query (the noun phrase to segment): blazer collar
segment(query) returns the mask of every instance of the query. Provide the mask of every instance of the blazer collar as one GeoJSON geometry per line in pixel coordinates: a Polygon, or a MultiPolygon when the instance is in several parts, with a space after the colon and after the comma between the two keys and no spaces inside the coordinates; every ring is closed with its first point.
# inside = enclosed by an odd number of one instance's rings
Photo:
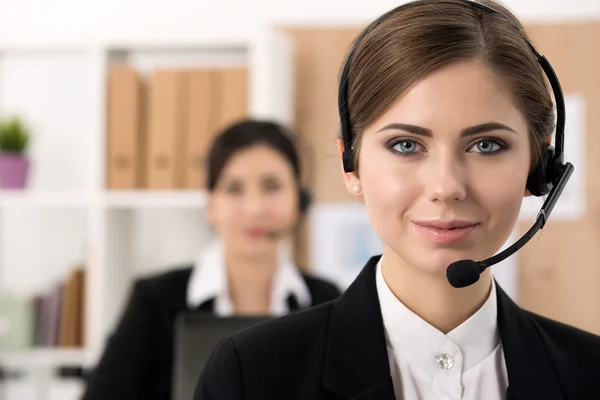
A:
{"type": "MultiPolygon", "coordinates": [[[[345,399],[358,400],[376,399],[381,400],[395,400],[393,386],[390,373],[383,322],[376,287],[376,266],[380,256],[376,256],[371,258],[355,280],[334,304],[331,317],[323,376],[323,387],[345,399]]],[[[518,307],[496,282],[498,305],[498,322],[508,374],[509,386],[507,393],[507,400],[561,400],[566,399],[553,371],[539,334],[527,312],[518,307]]]]}

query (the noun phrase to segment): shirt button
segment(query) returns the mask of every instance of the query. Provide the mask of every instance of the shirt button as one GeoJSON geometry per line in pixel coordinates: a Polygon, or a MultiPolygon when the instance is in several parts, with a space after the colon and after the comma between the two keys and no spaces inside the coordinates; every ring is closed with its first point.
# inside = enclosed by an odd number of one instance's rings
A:
{"type": "Polygon", "coordinates": [[[453,357],[447,354],[441,354],[435,356],[437,362],[440,368],[440,369],[447,370],[451,369],[453,367],[454,363],[453,357]]]}

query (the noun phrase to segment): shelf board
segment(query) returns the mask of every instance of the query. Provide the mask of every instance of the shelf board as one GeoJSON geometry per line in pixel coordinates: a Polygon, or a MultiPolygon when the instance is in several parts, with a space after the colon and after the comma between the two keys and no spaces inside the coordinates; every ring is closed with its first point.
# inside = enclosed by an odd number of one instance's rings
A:
{"type": "Polygon", "coordinates": [[[0,350],[0,365],[10,367],[53,367],[65,365],[84,365],[86,362],[86,354],[85,349],[77,348],[32,348],[34,349],[11,350],[0,350]]]}
{"type": "Polygon", "coordinates": [[[149,190],[113,191],[106,191],[105,198],[107,208],[118,209],[161,208],[201,208],[205,206],[206,202],[206,193],[202,190],[175,190],[171,191],[149,190]]]}
{"type": "Polygon", "coordinates": [[[0,190],[0,207],[43,207],[49,207],[53,208],[66,207],[85,207],[90,204],[90,196],[85,192],[40,192],[24,190],[0,190]]]}

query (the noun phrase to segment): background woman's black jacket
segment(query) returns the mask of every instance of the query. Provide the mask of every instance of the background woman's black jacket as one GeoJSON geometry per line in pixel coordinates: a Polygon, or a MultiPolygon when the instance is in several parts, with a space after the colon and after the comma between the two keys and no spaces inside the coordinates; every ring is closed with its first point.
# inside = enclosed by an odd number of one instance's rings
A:
{"type": "MultiPolygon", "coordinates": [[[[187,309],[186,298],[187,288],[192,269],[189,267],[162,274],[158,276],[139,280],[135,283],[133,291],[122,317],[114,333],[109,339],[107,346],[97,367],[90,377],[83,400],[170,400],[171,394],[173,347],[175,317],[180,312],[187,309]]],[[[336,298],[340,295],[339,290],[333,285],[325,281],[303,275],[315,306],[336,298]]],[[[211,308],[211,302],[207,302],[201,308],[211,308]]],[[[298,304],[293,299],[289,299],[290,305],[298,304]]]]}
{"type": "MultiPolygon", "coordinates": [[[[373,257],[354,282],[338,300],[284,317],[262,323],[223,339],[216,347],[199,379],[194,400],[394,400],[394,393],[387,354],[385,337],[375,280],[376,265],[379,257],[373,257]]],[[[548,319],[521,309],[497,285],[498,321],[508,375],[507,400],[600,400],[600,337],[548,319]]]]}

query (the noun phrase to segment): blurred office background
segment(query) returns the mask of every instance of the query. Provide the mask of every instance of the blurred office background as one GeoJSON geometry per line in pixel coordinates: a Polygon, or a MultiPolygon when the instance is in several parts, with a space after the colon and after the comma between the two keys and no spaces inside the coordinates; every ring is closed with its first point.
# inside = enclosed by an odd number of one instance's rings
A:
{"type": "MultiPolygon", "coordinates": [[[[368,21],[400,3],[388,0],[347,2],[342,0],[260,1],[225,0],[217,1],[154,0],[150,1],[0,0],[0,117],[4,126],[0,132],[0,177],[5,176],[0,193],[0,367],[0,400],[75,400],[83,387],[77,369],[94,365],[118,316],[134,279],[195,259],[211,234],[203,219],[203,157],[213,132],[243,115],[276,119],[299,129],[306,145],[304,181],[313,191],[316,201],[295,242],[298,264],[345,287],[368,257],[380,248],[360,205],[344,192],[335,144],[338,127],[336,96],[338,72],[351,40],[368,21]]],[[[557,71],[567,98],[567,159],[575,164],[576,172],[547,227],[519,253],[494,269],[511,296],[525,308],[600,334],[600,160],[592,150],[600,147],[600,4],[595,0],[504,0],[523,20],[535,43],[557,71]]],[[[527,199],[515,236],[528,229],[541,202],[527,199]]]]}

